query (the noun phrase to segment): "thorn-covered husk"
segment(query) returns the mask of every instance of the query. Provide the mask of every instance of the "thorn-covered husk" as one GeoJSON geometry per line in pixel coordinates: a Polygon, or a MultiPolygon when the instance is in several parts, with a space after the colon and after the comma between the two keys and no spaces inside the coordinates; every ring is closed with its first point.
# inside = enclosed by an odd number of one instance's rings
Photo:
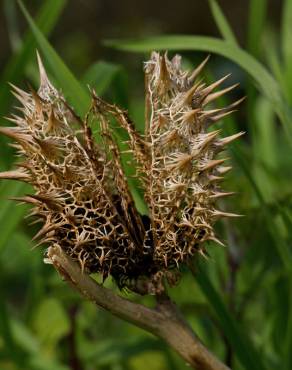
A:
{"type": "Polygon", "coordinates": [[[145,66],[146,113],[145,136],[140,135],[126,112],[118,107],[107,103],[92,93],[92,103],[84,119],[80,120],[58,90],[54,88],[47,76],[39,54],[40,84],[39,90],[26,92],[12,85],[13,93],[20,102],[22,115],[10,118],[16,127],[0,127],[0,132],[17,142],[18,157],[22,157],[17,170],[0,173],[0,178],[19,180],[31,183],[36,193],[15,199],[33,205],[32,215],[42,220],[43,225],[35,237],[40,243],[55,244],[75,260],[79,261],[82,270],[87,273],[99,272],[104,278],[111,274],[121,287],[125,286],[134,290],[138,281],[145,281],[145,292],[157,292],[162,286],[163,277],[173,283],[177,270],[197,253],[205,255],[205,242],[212,240],[221,244],[215,234],[213,225],[218,218],[237,216],[232,213],[222,212],[215,207],[216,200],[233,193],[220,191],[219,182],[230,167],[222,166],[226,159],[216,157],[229,143],[238,138],[242,133],[221,139],[219,130],[210,131],[210,126],[234,110],[240,101],[219,109],[210,106],[218,98],[232,90],[237,84],[215,91],[228,77],[228,75],[208,86],[199,79],[207,59],[192,72],[182,71],[179,55],[170,60],[167,56],[154,52],[145,66]],[[135,206],[122,163],[130,158],[139,179],[149,211],[148,215],[140,215],[135,206]],[[126,132],[128,139],[122,146],[117,142],[113,129],[113,122],[126,132]],[[93,139],[92,130],[99,132],[98,143],[93,139]]]}

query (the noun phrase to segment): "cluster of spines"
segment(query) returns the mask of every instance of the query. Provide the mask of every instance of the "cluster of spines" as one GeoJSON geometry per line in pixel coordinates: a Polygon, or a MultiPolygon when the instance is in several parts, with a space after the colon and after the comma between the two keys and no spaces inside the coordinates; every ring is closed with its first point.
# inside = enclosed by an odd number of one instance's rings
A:
{"type": "Polygon", "coordinates": [[[84,271],[101,273],[104,278],[110,274],[122,285],[143,277],[152,278],[154,282],[161,273],[186,262],[197,252],[204,253],[204,242],[208,240],[219,242],[214,233],[213,224],[220,217],[236,215],[216,210],[215,205],[216,199],[233,194],[220,191],[219,181],[230,168],[223,165],[225,160],[216,157],[228,144],[243,134],[241,133],[225,138],[219,138],[220,130],[210,131],[209,127],[234,110],[241,100],[223,108],[213,109],[208,108],[215,100],[233,89],[236,85],[214,92],[216,88],[226,80],[227,76],[208,86],[197,79],[206,63],[207,59],[191,73],[185,72],[180,68],[180,57],[176,56],[170,61],[167,56],[153,53],[151,60],[145,64],[146,88],[146,105],[147,119],[144,137],[139,134],[125,111],[116,106],[105,102],[92,93],[92,104],[84,120],[80,119],[68,105],[62,95],[52,86],[38,56],[41,81],[38,91],[25,92],[13,86],[14,94],[21,103],[23,116],[14,116],[10,119],[17,127],[1,127],[0,132],[17,142],[13,144],[24,161],[18,164],[19,170],[0,173],[0,178],[14,179],[31,183],[37,192],[17,199],[34,205],[32,213],[44,224],[35,238],[41,238],[40,243],[58,244],[68,255],[79,261],[84,271]],[[137,172],[144,188],[145,199],[149,209],[149,217],[139,215],[134,204],[121,161],[121,153],[115,140],[110,123],[112,119],[127,132],[129,139],[127,143],[137,165],[137,172]],[[100,142],[94,143],[90,127],[97,122],[99,126],[100,142]]]}
{"type": "Polygon", "coordinates": [[[220,191],[219,183],[222,179],[222,174],[228,171],[230,167],[223,166],[225,159],[216,159],[217,155],[224,150],[226,145],[243,134],[240,133],[220,140],[219,136],[220,130],[213,131],[209,130],[210,125],[222,119],[225,115],[230,114],[242,99],[226,107],[219,109],[208,109],[208,105],[238,85],[233,85],[218,92],[214,92],[229,76],[225,76],[207,87],[202,81],[196,81],[208,58],[192,73],[182,71],[179,57],[175,56],[172,61],[168,60],[167,56],[153,53],[152,58],[145,66],[147,84],[146,89],[150,115],[149,119],[146,140],[150,144],[151,156],[151,163],[147,177],[149,181],[146,196],[149,202],[155,250],[155,259],[163,262],[166,266],[177,265],[188,260],[197,251],[204,253],[204,241],[211,240],[221,243],[214,234],[213,224],[219,216],[237,216],[220,211],[215,208],[215,199],[233,194],[220,191]]]}
{"type": "MultiPolygon", "coordinates": [[[[16,123],[16,127],[0,127],[0,132],[17,142],[15,146],[24,161],[17,164],[20,170],[1,173],[0,177],[26,181],[34,186],[37,193],[17,199],[20,201],[32,204],[34,208],[31,214],[38,217],[44,225],[34,238],[41,238],[40,243],[58,244],[69,255],[80,262],[82,269],[89,272],[101,272],[104,278],[110,273],[118,276],[127,274],[128,266],[136,264],[139,252],[135,249],[138,243],[131,229],[134,222],[126,217],[133,204],[121,167],[116,146],[107,134],[104,150],[94,143],[88,123],[90,113],[85,121],[80,121],[68,107],[63,98],[51,85],[39,60],[41,75],[41,84],[38,92],[32,90],[29,94],[13,86],[14,94],[22,104],[23,117],[15,117],[11,120],[16,123]],[[110,159],[108,153],[112,154],[110,159]]],[[[105,139],[108,122],[100,116],[100,125],[105,139]]],[[[94,97],[91,110],[92,114],[97,115],[94,97]]],[[[137,216],[134,211],[130,213],[133,219],[137,216]]]]}

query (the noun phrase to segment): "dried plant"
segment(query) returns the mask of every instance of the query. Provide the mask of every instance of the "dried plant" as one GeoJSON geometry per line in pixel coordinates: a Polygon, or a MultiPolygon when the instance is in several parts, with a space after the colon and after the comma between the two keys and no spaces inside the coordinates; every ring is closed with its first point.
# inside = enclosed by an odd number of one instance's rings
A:
{"type": "Polygon", "coordinates": [[[228,143],[239,137],[242,133],[225,138],[219,138],[220,130],[209,130],[212,125],[234,110],[241,100],[221,109],[207,109],[212,102],[235,87],[231,86],[220,91],[213,91],[229,77],[224,77],[209,86],[198,79],[208,58],[191,73],[182,70],[180,57],[176,56],[170,61],[166,56],[154,52],[150,60],[145,63],[147,123],[144,136],[138,133],[125,111],[100,99],[92,91],[92,103],[88,113],[84,119],[80,119],[69,106],[60,92],[55,89],[49,80],[39,56],[40,86],[37,92],[31,88],[29,93],[13,86],[14,94],[22,104],[21,115],[8,118],[17,126],[0,128],[1,133],[13,139],[21,161],[17,163],[18,170],[0,173],[0,177],[29,182],[37,192],[17,199],[33,205],[32,215],[44,224],[35,237],[40,240],[39,244],[57,245],[68,255],[79,262],[85,273],[100,272],[104,279],[109,275],[113,276],[119,286],[150,293],[156,293],[163,289],[162,280],[165,276],[171,284],[176,280],[178,269],[196,254],[205,254],[205,242],[211,240],[221,243],[215,236],[213,224],[220,217],[236,215],[219,211],[215,205],[217,199],[232,194],[221,191],[219,184],[223,176],[231,167],[224,166],[225,158],[218,159],[218,155],[228,143]],[[129,149],[133,156],[149,210],[149,216],[141,216],[136,210],[123,168],[121,154],[112,129],[112,120],[127,132],[129,149]],[[97,144],[93,138],[92,129],[98,129],[100,138],[97,144]]]}
{"type": "Polygon", "coordinates": [[[34,205],[30,214],[43,224],[35,238],[42,244],[49,245],[46,259],[83,295],[114,314],[145,329],[162,338],[169,344],[195,369],[228,369],[206,349],[180,315],[176,307],[169,299],[165,290],[165,280],[171,285],[176,282],[181,265],[190,263],[195,255],[206,255],[205,244],[210,240],[220,243],[215,234],[213,225],[218,218],[237,215],[217,210],[216,199],[233,194],[220,191],[220,182],[230,167],[224,165],[225,158],[218,157],[228,144],[243,133],[220,139],[220,130],[212,130],[212,125],[233,111],[241,100],[221,109],[212,109],[213,101],[233,89],[237,85],[214,91],[227,79],[228,75],[208,86],[198,79],[208,57],[191,73],[182,70],[180,57],[176,56],[170,61],[167,56],[153,52],[150,61],[145,63],[146,97],[146,126],[144,136],[138,132],[125,111],[102,100],[92,91],[92,103],[84,119],[78,117],[59,91],[55,89],[49,80],[39,56],[40,86],[37,92],[31,88],[29,93],[13,86],[13,92],[22,105],[19,109],[21,114],[7,118],[17,126],[0,128],[1,133],[13,139],[19,160],[17,164],[18,169],[0,173],[0,178],[24,181],[32,185],[36,193],[15,199],[34,205]],[[126,145],[148,205],[148,215],[140,215],[135,206],[123,165],[125,154],[113,128],[113,123],[127,135],[126,145]],[[94,272],[100,273],[104,279],[111,275],[119,286],[143,294],[156,294],[157,308],[151,309],[125,299],[98,284],[87,275],[94,272]],[[93,132],[99,137],[96,142],[93,132]]]}

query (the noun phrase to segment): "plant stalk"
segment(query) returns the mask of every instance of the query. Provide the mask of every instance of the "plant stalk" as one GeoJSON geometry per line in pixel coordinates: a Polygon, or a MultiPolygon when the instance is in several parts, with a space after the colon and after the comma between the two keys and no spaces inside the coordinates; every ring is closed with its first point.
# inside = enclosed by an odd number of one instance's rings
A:
{"type": "Polygon", "coordinates": [[[51,246],[48,251],[48,260],[68,283],[83,296],[93,302],[99,307],[104,309],[110,312],[114,315],[151,333],[162,339],[170,345],[193,369],[200,370],[231,370],[218,359],[205,347],[182,317],[175,304],[166,295],[158,296],[156,308],[149,308],[141,304],[133,302],[118,295],[110,290],[103,287],[86,274],[83,274],[78,264],[69,257],[57,246],[51,246]]]}

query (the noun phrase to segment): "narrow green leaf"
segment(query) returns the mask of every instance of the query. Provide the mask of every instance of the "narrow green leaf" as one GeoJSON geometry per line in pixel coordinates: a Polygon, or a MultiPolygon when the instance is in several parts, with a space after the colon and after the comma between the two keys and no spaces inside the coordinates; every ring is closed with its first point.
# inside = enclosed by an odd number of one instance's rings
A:
{"type": "Polygon", "coordinates": [[[1,302],[0,307],[0,337],[4,340],[4,344],[8,353],[9,353],[10,357],[11,360],[19,366],[23,365],[19,351],[14,339],[11,326],[10,323],[10,318],[8,314],[7,307],[6,303],[5,302],[4,297],[1,297],[1,289],[0,291],[1,302]]]}
{"type": "Polygon", "coordinates": [[[104,61],[100,61],[95,63],[87,70],[82,78],[81,82],[85,85],[94,88],[98,96],[103,96],[105,93],[107,98],[115,104],[125,109],[127,109],[129,105],[128,98],[128,78],[127,74],[125,70],[122,66],[104,61]]]}
{"type": "Polygon", "coordinates": [[[20,34],[19,23],[18,25],[17,19],[16,2],[14,1],[9,0],[5,0],[2,2],[3,12],[4,10],[7,25],[8,35],[10,41],[10,45],[12,50],[17,50],[21,43],[20,34]]]}
{"type": "Polygon", "coordinates": [[[276,143],[277,135],[277,131],[275,125],[275,120],[273,108],[268,100],[260,96],[254,101],[253,107],[254,106],[252,123],[254,126],[255,137],[253,138],[255,143],[253,154],[255,161],[254,175],[257,183],[267,202],[272,202],[274,197],[273,194],[276,189],[273,189],[274,182],[264,169],[267,168],[271,170],[276,168],[277,164],[277,141],[276,143]]]}
{"type": "MultiPolygon", "coordinates": [[[[12,333],[16,343],[26,355],[22,354],[19,365],[18,369],[43,370],[70,370],[67,366],[61,364],[51,355],[42,350],[39,339],[31,330],[28,326],[24,325],[22,321],[14,319],[11,321],[12,333]],[[24,358],[28,362],[24,364],[24,358]]],[[[52,329],[51,327],[46,329],[52,329]]],[[[15,356],[15,353],[12,355],[15,356]]],[[[54,312],[53,315],[54,318],[54,312]]]]}
{"type": "Polygon", "coordinates": [[[213,286],[208,276],[201,267],[196,271],[194,267],[190,266],[193,275],[210,304],[220,324],[238,359],[246,370],[264,370],[265,368],[262,362],[261,357],[256,351],[249,339],[241,329],[234,318],[230,314],[219,294],[213,286]]]}
{"type": "Polygon", "coordinates": [[[216,0],[209,0],[209,5],[213,16],[217,26],[223,38],[230,43],[236,45],[238,44],[235,36],[230,26],[228,21],[225,16],[221,8],[216,0]]]}
{"type": "Polygon", "coordinates": [[[25,324],[21,321],[17,319],[12,319],[11,322],[11,328],[13,336],[14,339],[16,344],[24,351],[32,354],[37,353],[40,351],[40,347],[38,339],[25,324]]]}
{"type": "Polygon", "coordinates": [[[287,96],[288,98],[287,91],[287,85],[286,87],[287,82],[284,77],[284,72],[282,62],[279,54],[278,45],[278,35],[273,32],[273,31],[269,29],[265,31],[265,38],[264,47],[265,45],[264,54],[268,64],[269,68],[277,80],[280,85],[287,100],[287,96]]]}
{"type": "Polygon", "coordinates": [[[48,358],[48,356],[44,356],[43,354],[39,353],[40,354],[32,355],[29,364],[29,370],[69,370],[73,368],[61,363],[61,360],[58,361],[57,359],[53,358],[48,358]],[[44,357],[45,357],[45,361],[44,362],[44,357]]]}
{"type": "MultiPolygon", "coordinates": [[[[287,242],[280,231],[279,226],[272,212],[266,203],[265,196],[262,189],[257,182],[253,175],[251,163],[247,161],[241,147],[237,142],[233,142],[229,147],[230,152],[250,184],[261,207],[265,210],[264,214],[264,218],[275,252],[279,257],[286,271],[291,271],[291,254],[287,242]]],[[[222,128],[223,135],[228,136],[234,134],[234,131],[238,126],[233,115],[231,115],[225,118],[225,123],[222,128]],[[232,128],[231,131],[228,127],[232,128]]],[[[219,103],[221,106],[228,105],[228,100],[224,96],[219,99],[219,103]]],[[[265,151],[271,150],[277,144],[273,143],[271,147],[265,146],[265,151]]],[[[283,218],[284,216],[284,210],[279,208],[279,212],[283,218]]],[[[265,125],[266,122],[264,117],[261,117],[263,121],[261,125],[265,125]]],[[[268,116],[273,113],[269,112],[264,113],[268,116]]],[[[262,97],[265,100],[266,104],[270,104],[267,100],[262,97]]],[[[274,140],[270,136],[267,140],[274,140]]],[[[263,126],[262,130],[264,130],[263,126]]]]}
{"type": "MultiPolygon", "coordinates": [[[[266,0],[250,0],[249,3],[248,26],[247,33],[247,51],[256,58],[260,58],[262,53],[262,39],[266,14],[267,2],[266,0]]],[[[256,100],[257,95],[255,87],[251,79],[247,79],[246,89],[247,95],[249,98],[247,102],[247,122],[249,129],[251,133],[251,139],[253,148],[256,148],[257,142],[256,128],[252,120],[253,116],[254,107],[254,103],[256,100]]]]}
{"type": "MultiPolygon", "coordinates": [[[[25,68],[34,56],[32,52],[37,46],[32,33],[28,31],[25,35],[20,49],[12,55],[5,67],[0,76],[0,125],[3,121],[3,116],[7,115],[13,96],[10,91],[8,82],[11,82],[17,85],[23,77],[25,68]]],[[[46,35],[50,34],[56,23],[66,3],[66,0],[45,0],[36,18],[36,23],[43,32],[46,35]]],[[[1,168],[10,168],[12,150],[7,147],[5,138],[2,136],[0,139],[0,160],[1,168]]],[[[9,3],[14,3],[14,1],[9,1],[9,3]]]]}
{"type": "Polygon", "coordinates": [[[288,245],[285,239],[283,238],[279,229],[279,225],[275,219],[275,216],[271,210],[265,202],[264,197],[261,190],[255,181],[251,173],[249,168],[249,164],[243,157],[237,150],[234,150],[233,153],[244,172],[247,177],[252,185],[257,197],[260,201],[261,206],[264,211],[264,218],[266,222],[268,232],[273,242],[272,245],[280,258],[281,262],[287,271],[291,272],[292,268],[291,261],[291,253],[288,245]]]}
{"type": "Polygon", "coordinates": [[[292,26],[291,28],[292,20],[292,0],[285,0],[283,4],[282,17],[282,51],[284,62],[284,72],[286,84],[286,87],[289,98],[290,103],[292,103],[292,26]]]}
{"type": "Polygon", "coordinates": [[[117,49],[134,52],[149,52],[152,50],[194,50],[212,52],[223,56],[231,60],[237,64],[251,76],[260,90],[272,103],[281,121],[291,144],[292,138],[291,111],[284,101],[279,84],[263,65],[252,56],[242,49],[222,40],[205,36],[194,36],[184,35],[177,36],[173,35],[171,36],[163,36],[151,37],[138,40],[109,40],[105,41],[106,45],[117,49]]]}
{"type": "MultiPolygon", "coordinates": [[[[32,53],[36,46],[36,44],[32,32],[27,32],[25,36],[20,50],[12,56],[1,74],[0,81],[0,116],[6,114],[9,103],[11,100],[12,95],[9,90],[8,81],[17,84],[23,76],[25,67],[30,60],[35,57],[32,53]]],[[[35,22],[44,35],[50,34],[60,16],[63,9],[66,3],[66,0],[46,0],[43,4],[36,18],[35,22]]]]}
{"type": "Polygon", "coordinates": [[[102,341],[100,344],[94,344],[91,349],[89,344],[85,342],[86,348],[86,360],[92,362],[97,365],[102,366],[107,366],[111,364],[117,363],[130,358],[138,355],[147,351],[160,351],[166,349],[165,344],[160,341],[156,339],[148,338],[136,338],[124,338],[123,341],[115,339],[107,340],[102,341]]]}
{"type": "Polygon", "coordinates": [[[288,245],[286,241],[281,235],[282,234],[279,229],[279,226],[275,219],[274,215],[270,208],[266,204],[264,195],[261,188],[259,187],[254,178],[251,171],[250,164],[245,158],[240,147],[234,143],[230,146],[230,150],[234,158],[235,159],[252,186],[253,189],[261,206],[264,210],[264,217],[270,237],[273,242],[272,244],[281,261],[281,262],[287,271],[291,272],[292,268],[291,261],[291,254],[288,245]]]}
{"type": "Polygon", "coordinates": [[[33,326],[36,333],[43,347],[54,347],[58,341],[69,333],[70,329],[70,322],[65,310],[62,305],[57,299],[51,298],[45,298],[40,304],[35,311],[33,322],[33,326]]]}
{"type": "Polygon", "coordinates": [[[13,232],[23,218],[27,210],[27,207],[18,204],[14,201],[8,199],[8,197],[16,197],[22,195],[29,190],[29,187],[25,184],[19,182],[15,182],[11,183],[8,179],[7,182],[1,186],[0,190],[0,200],[1,204],[0,213],[0,224],[6,226],[3,228],[1,228],[0,239],[0,250],[5,247],[5,245],[9,237],[13,232]]]}
{"type": "Polygon", "coordinates": [[[46,59],[51,71],[59,82],[61,86],[64,86],[64,94],[70,103],[74,106],[78,113],[82,116],[86,113],[90,105],[90,97],[85,88],[82,86],[80,84],[73,74],[68,68],[44,36],[31,17],[22,2],[18,1],[20,7],[26,19],[29,24],[35,38],[42,52],[46,59]]]}
{"type": "Polygon", "coordinates": [[[289,286],[289,292],[288,299],[289,303],[288,308],[289,315],[288,313],[287,323],[286,338],[284,346],[284,355],[285,353],[284,360],[284,369],[287,370],[291,370],[292,366],[292,350],[291,352],[292,344],[292,275],[290,275],[288,280],[289,286]]]}
{"type": "Polygon", "coordinates": [[[88,85],[96,90],[97,95],[101,96],[109,87],[117,75],[121,70],[120,66],[115,64],[103,61],[98,61],[100,62],[95,63],[87,70],[82,79],[82,82],[85,86],[88,85]]]}
{"type": "Polygon", "coordinates": [[[149,52],[152,50],[194,50],[212,52],[223,56],[233,61],[251,75],[254,79],[265,95],[267,95],[270,100],[280,102],[281,92],[277,83],[264,66],[249,54],[240,48],[230,44],[223,40],[205,36],[195,36],[183,35],[174,36],[163,36],[151,37],[138,40],[109,40],[105,41],[105,45],[118,49],[133,52],[149,52]]]}
{"type": "Polygon", "coordinates": [[[267,0],[250,0],[249,3],[248,29],[247,45],[247,49],[250,53],[256,57],[259,57],[261,52],[261,40],[265,24],[267,8],[267,0]]]}
{"type": "Polygon", "coordinates": [[[291,27],[292,21],[292,2],[289,0],[284,0],[283,4],[282,13],[282,52],[286,65],[292,58],[292,31],[291,27]]]}

